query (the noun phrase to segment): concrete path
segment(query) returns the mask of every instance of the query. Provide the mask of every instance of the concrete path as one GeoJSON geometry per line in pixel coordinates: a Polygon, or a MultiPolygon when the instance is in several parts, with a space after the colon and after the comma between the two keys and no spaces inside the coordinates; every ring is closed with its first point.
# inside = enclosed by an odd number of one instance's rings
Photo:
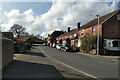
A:
{"type": "Polygon", "coordinates": [[[34,46],[34,50],[30,51],[26,52],[28,53],[20,54],[16,54],[14,55],[15,57],[13,62],[5,71],[3,75],[3,78],[57,78],[57,80],[60,78],[62,78],[62,80],[65,78],[89,78],[91,77],[86,76],[81,73],[74,70],[72,70],[72,69],[60,64],[60,63],[57,62],[47,58],[40,50],[38,46],[34,46]]]}

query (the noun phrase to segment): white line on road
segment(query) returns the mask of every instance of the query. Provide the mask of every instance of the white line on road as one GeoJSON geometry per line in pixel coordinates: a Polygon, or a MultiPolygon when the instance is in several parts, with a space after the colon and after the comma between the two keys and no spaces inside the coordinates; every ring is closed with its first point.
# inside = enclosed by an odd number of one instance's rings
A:
{"type": "Polygon", "coordinates": [[[64,65],[70,68],[83,74],[92,78],[96,78],[94,79],[102,80],[100,79],[99,78],[89,74],[82,71],[76,69],[70,66],[59,61],[49,56],[42,50],[41,50],[47,57],[54,60],[54,61],[59,62],[59,63],[64,65]]]}

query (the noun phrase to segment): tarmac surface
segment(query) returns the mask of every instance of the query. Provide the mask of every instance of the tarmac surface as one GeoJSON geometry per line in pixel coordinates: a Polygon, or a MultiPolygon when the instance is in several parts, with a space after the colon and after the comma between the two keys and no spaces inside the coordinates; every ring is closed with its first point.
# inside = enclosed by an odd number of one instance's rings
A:
{"type": "Polygon", "coordinates": [[[70,67],[75,70],[79,71],[85,74],[94,78],[107,79],[112,79],[112,80],[116,79],[118,80],[119,74],[119,60],[118,58],[106,56],[107,57],[97,56],[86,54],[84,54],[80,52],[67,52],[59,50],[56,49],[51,47],[43,46],[39,45],[41,46],[39,46],[40,48],[44,53],[57,61],[62,63],[70,67]]]}
{"type": "Polygon", "coordinates": [[[12,78],[14,80],[16,77],[17,79],[20,78],[22,80],[23,80],[23,78],[25,79],[32,78],[32,80],[37,78],[38,79],[49,78],[53,78],[59,80],[59,79],[62,80],[66,78],[73,79],[73,78],[77,79],[76,78],[81,80],[86,79],[84,80],[88,79],[92,79],[91,78],[79,72],[74,70],[59,63],[51,59],[44,55],[43,51],[42,53],[38,46],[34,46],[34,49],[23,54],[15,54],[14,56],[14,60],[5,70],[3,74],[3,79],[10,79],[12,78]]]}

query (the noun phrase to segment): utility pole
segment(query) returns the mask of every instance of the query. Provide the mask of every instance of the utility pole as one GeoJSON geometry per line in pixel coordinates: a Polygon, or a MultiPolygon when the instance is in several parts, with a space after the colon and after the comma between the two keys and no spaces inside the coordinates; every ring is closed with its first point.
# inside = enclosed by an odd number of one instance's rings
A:
{"type": "Polygon", "coordinates": [[[97,55],[99,55],[99,15],[95,15],[98,17],[98,29],[97,36],[98,34],[97,39],[97,55]]]}

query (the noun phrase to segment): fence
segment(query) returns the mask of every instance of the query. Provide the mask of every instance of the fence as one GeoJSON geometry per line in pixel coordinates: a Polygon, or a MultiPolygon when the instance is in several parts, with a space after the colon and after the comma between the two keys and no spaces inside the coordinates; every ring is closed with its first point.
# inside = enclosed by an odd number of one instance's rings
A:
{"type": "Polygon", "coordinates": [[[14,50],[14,42],[12,40],[4,38],[1,38],[2,42],[2,68],[6,66],[7,64],[13,60],[14,50]]]}

